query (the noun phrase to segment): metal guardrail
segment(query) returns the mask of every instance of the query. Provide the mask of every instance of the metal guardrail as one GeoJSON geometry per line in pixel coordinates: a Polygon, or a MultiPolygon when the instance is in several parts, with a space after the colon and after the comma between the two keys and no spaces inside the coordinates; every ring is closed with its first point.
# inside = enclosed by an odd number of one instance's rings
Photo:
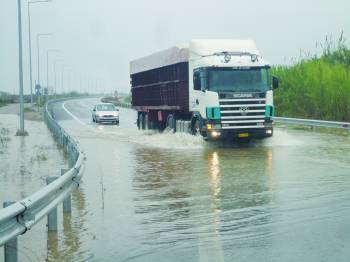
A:
{"type": "Polygon", "coordinates": [[[132,105],[128,103],[122,102],[113,102],[114,105],[120,107],[128,108],[132,108],[132,105]]]}
{"type": "Polygon", "coordinates": [[[103,97],[102,99],[101,97],[101,102],[113,103],[115,106],[120,107],[128,108],[132,108],[132,107],[131,103],[129,103],[121,101],[117,101],[109,97],[103,97]]]}
{"type": "MultiPolygon", "coordinates": [[[[24,199],[20,200],[5,208],[0,210],[0,246],[7,245],[5,244],[20,235],[25,233],[43,218],[48,215],[62,202],[67,204],[67,200],[69,200],[67,209],[70,213],[70,195],[73,190],[78,187],[84,168],[85,157],[82,151],[80,151],[76,143],[55,120],[52,111],[52,104],[61,100],[54,100],[46,103],[44,110],[44,120],[47,126],[59,144],[65,149],[68,154],[69,166],[70,169],[59,177],[52,179],[53,181],[43,188],[24,199]]],[[[6,253],[5,260],[6,262],[6,253]]]]}
{"type": "Polygon", "coordinates": [[[334,128],[350,130],[350,123],[346,122],[326,121],[320,120],[304,119],[294,118],[278,117],[274,117],[273,120],[277,123],[288,124],[299,125],[317,127],[334,128]]]}
{"type": "MultiPolygon", "coordinates": [[[[333,128],[350,130],[350,123],[348,122],[326,121],[322,120],[304,119],[297,118],[277,117],[273,117],[273,119],[276,123],[287,124],[299,125],[315,127],[333,128]]],[[[128,108],[132,108],[132,105],[129,103],[117,101],[111,101],[107,99],[109,98],[102,98],[101,101],[104,102],[112,102],[115,106],[128,108]]]]}

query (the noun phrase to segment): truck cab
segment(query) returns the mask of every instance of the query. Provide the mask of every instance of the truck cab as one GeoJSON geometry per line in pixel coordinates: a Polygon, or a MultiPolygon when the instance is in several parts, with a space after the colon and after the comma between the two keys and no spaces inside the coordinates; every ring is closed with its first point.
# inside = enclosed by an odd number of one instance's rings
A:
{"type": "Polygon", "coordinates": [[[272,120],[275,110],[273,102],[273,89],[278,87],[278,80],[274,77],[272,81],[269,71],[270,67],[267,61],[262,58],[256,47],[254,42],[250,40],[193,40],[190,44],[189,75],[192,75],[193,81],[190,81],[189,92],[189,110],[194,114],[191,122],[193,134],[198,132],[208,139],[234,138],[245,138],[243,139],[271,137],[273,133],[272,120]]]}

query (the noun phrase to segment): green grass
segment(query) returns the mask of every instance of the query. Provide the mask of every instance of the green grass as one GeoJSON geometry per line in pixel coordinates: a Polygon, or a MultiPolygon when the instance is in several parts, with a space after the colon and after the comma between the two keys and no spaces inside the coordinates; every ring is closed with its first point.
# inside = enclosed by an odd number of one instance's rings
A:
{"type": "Polygon", "coordinates": [[[124,98],[124,102],[129,103],[131,103],[132,98],[130,94],[129,96],[128,96],[124,98]]]}
{"type": "Polygon", "coordinates": [[[345,44],[345,42],[341,36],[336,46],[329,42],[326,42],[322,56],[315,56],[300,59],[298,62],[291,66],[279,66],[272,68],[272,74],[278,77],[280,81],[280,87],[275,93],[275,102],[277,110],[277,115],[282,116],[308,118],[319,119],[323,120],[350,121],[350,50],[345,44]]]}

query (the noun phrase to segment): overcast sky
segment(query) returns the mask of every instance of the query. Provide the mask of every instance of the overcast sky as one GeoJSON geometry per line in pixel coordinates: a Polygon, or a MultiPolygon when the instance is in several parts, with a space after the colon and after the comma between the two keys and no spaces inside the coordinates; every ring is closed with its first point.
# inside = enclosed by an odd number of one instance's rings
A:
{"type": "MultiPolygon", "coordinates": [[[[326,35],[338,37],[343,29],[346,37],[350,38],[350,0],[320,0],[316,1],[304,0],[283,1],[279,0],[218,0],[214,1],[166,0],[54,0],[50,3],[31,4],[32,25],[33,75],[36,80],[37,70],[36,34],[41,33],[54,33],[54,37],[42,38],[41,43],[41,83],[46,86],[46,49],[60,49],[62,53],[50,53],[50,84],[54,81],[53,62],[62,58],[63,62],[57,61],[57,92],[61,87],[61,73],[64,66],[64,87],[94,91],[110,91],[116,89],[125,92],[129,92],[129,61],[169,47],[176,44],[188,42],[191,38],[221,38],[254,39],[262,55],[273,64],[279,64],[289,62],[291,58],[299,56],[300,49],[315,52],[315,42],[324,40],[326,35]]],[[[18,92],[18,51],[17,18],[17,0],[0,0],[0,91],[18,92]]],[[[22,0],[23,27],[24,79],[25,93],[29,93],[28,26],[27,19],[27,0],[22,0]]]]}

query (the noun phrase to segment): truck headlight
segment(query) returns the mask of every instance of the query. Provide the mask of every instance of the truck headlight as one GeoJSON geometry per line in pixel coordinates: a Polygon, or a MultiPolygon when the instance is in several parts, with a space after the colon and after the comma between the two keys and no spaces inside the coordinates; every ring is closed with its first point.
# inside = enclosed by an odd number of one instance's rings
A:
{"type": "Polygon", "coordinates": [[[211,134],[212,137],[215,138],[220,136],[222,134],[220,132],[216,131],[212,131],[211,134]]]}

